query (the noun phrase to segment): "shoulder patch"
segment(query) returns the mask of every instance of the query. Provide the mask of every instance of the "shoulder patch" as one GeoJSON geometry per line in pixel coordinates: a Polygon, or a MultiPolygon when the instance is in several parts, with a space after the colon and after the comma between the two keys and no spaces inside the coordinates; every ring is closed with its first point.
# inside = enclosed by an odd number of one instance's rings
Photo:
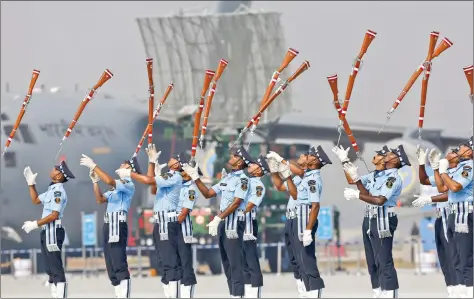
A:
{"type": "Polygon", "coordinates": [[[395,177],[389,177],[386,182],[386,186],[389,188],[392,188],[393,187],[393,183],[397,180],[396,179],[395,177]]]}
{"type": "Polygon", "coordinates": [[[61,194],[63,194],[59,191],[55,191],[54,193],[54,197],[61,197],[61,194]]]}
{"type": "Polygon", "coordinates": [[[162,176],[162,178],[166,180],[170,177],[169,173],[164,173],[162,176]]]}
{"type": "Polygon", "coordinates": [[[315,186],[316,185],[316,181],[314,180],[309,180],[308,183],[309,186],[315,186]]]}
{"type": "Polygon", "coordinates": [[[241,189],[244,191],[246,191],[248,188],[248,179],[246,178],[241,178],[240,181],[241,185],[241,189]]]}
{"type": "Polygon", "coordinates": [[[195,198],[195,194],[196,194],[194,190],[189,190],[188,195],[189,193],[188,199],[189,197],[189,200],[193,201],[195,198]]]}
{"type": "Polygon", "coordinates": [[[261,186],[257,186],[256,189],[256,193],[257,197],[261,197],[263,192],[263,187],[261,186]]]}
{"type": "Polygon", "coordinates": [[[120,179],[120,182],[121,180],[122,184],[126,184],[131,182],[129,181],[124,179],[120,179]]]}
{"type": "Polygon", "coordinates": [[[473,168],[472,167],[468,165],[464,165],[466,166],[463,166],[463,170],[465,170],[469,171],[473,168]]]}
{"type": "Polygon", "coordinates": [[[111,192],[115,190],[115,187],[112,187],[108,190],[111,192]]]}
{"type": "Polygon", "coordinates": [[[59,204],[61,202],[61,198],[60,197],[56,197],[55,199],[55,203],[59,204]]]}
{"type": "Polygon", "coordinates": [[[227,184],[225,183],[220,183],[220,186],[227,186],[227,184]]]}

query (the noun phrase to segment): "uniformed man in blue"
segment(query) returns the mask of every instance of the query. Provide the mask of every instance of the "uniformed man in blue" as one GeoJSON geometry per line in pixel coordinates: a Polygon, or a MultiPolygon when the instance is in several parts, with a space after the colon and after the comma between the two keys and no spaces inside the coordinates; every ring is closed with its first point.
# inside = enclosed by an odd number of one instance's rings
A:
{"type": "MultiPolygon", "coordinates": [[[[282,178],[279,174],[279,167],[280,163],[289,164],[291,173],[295,174],[292,179],[293,183],[297,188],[302,181],[307,164],[308,154],[304,153],[300,155],[295,164],[283,159],[283,158],[274,152],[270,151],[267,155],[268,163],[275,188],[280,191],[287,191],[288,189],[287,183],[282,178]]],[[[296,214],[296,200],[290,195],[288,200],[284,233],[285,244],[287,249],[289,262],[292,269],[300,297],[306,296],[306,288],[302,279],[299,268],[299,264],[296,259],[294,249],[291,228],[297,225],[296,214]]]]}
{"type": "Polygon", "coordinates": [[[395,148],[385,155],[384,160],[386,169],[383,175],[378,182],[368,189],[365,187],[357,172],[357,167],[350,162],[344,162],[343,168],[357,186],[358,190],[346,188],[343,194],[347,200],[359,199],[377,207],[369,211],[370,225],[370,235],[379,271],[382,292],[379,298],[398,298],[398,289],[399,287],[397,273],[395,269],[392,255],[393,241],[393,236],[398,224],[398,219],[394,211],[397,199],[401,193],[402,187],[402,180],[398,173],[398,169],[411,165],[402,145],[395,148]]]}
{"type": "Polygon", "coordinates": [[[322,147],[318,145],[317,149],[311,147],[308,153],[307,168],[303,179],[297,189],[290,177],[289,164],[284,170],[280,172],[285,179],[288,185],[290,193],[297,201],[296,211],[297,215],[297,225],[292,226],[292,237],[294,241],[294,247],[302,276],[307,292],[308,298],[321,298],[323,289],[325,285],[323,280],[320,276],[315,255],[315,235],[318,225],[318,217],[322,192],[322,181],[320,173],[321,168],[332,163],[322,147]]]}
{"type": "MultiPolygon", "coordinates": [[[[382,292],[380,279],[384,278],[379,275],[379,271],[374,252],[372,243],[374,240],[370,238],[370,226],[369,224],[371,211],[377,209],[376,205],[367,204],[362,225],[362,232],[365,255],[373,292],[373,298],[378,298],[382,292]]],[[[375,151],[376,153],[372,160],[372,164],[375,166],[375,170],[361,177],[361,181],[365,188],[370,192],[371,188],[374,188],[378,185],[383,184],[383,182],[380,178],[385,174],[385,167],[384,156],[391,150],[385,145],[381,150],[375,151]]],[[[342,164],[349,162],[348,154],[350,149],[349,147],[345,149],[341,146],[339,147],[335,146],[332,150],[337,156],[342,164]]],[[[355,184],[347,173],[344,173],[349,184],[355,184]]]]}
{"type": "Polygon", "coordinates": [[[257,159],[253,159],[244,155],[244,160],[248,167],[247,171],[249,178],[249,191],[245,200],[246,205],[244,217],[238,219],[246,224],[243,237],[244,271],[245,298],[261,298],[261,288],[263,285],[263,278],[260,266],[259,257],[257,246],[258,224],[256,217],[259,207],[265,195],[265,187],[261,179],[265,175],[271,172],[264,156],[260,155],[257,159]]]}
{"type": "Polygon", "coordinates": [[[473,230],[472,225],[473,203],[473,183],[472,137],[468,142],[461,144],[455,151],[459,158],[460,162],[452,173],[448,175],[449,163],[448,159],[443,159],[439,160],[439,173],[444,184],[448,189],[447,193],[436,196],[421,196],[413,202],[414,206],[418,207],[435,202],[443,202],[448,200],[451,207],[452,213],[448,219],[448,242],[453,238],[455,245],[456,254],[458,254],[460,267],[463,280],[463,285],[457,286],[455,295],[467,298],[473,298],[473,260],[472,256],[473,252],[473,230]]]}
{"type": "MultiPolygon", "coordinates": [[[[197,284],[195,272],[193,266],[193,254],[192,250],[193,236],[193,230],[192,221],[190,215],[198,196],[198,192],[197,188],[189,175],[181,168],[182,184],[178,206],[177,205],[178,222],[181,226],[178,237],[178,249],[181,267],[182,267],[182,278],[180,284],[180,298],[194,298],[195,285],[197,284]]],[[[189,157],[185,153],[181,153],[178,158],[181,166],[185,163],[189,163],[189,157]]],[[[201,169],[198,169],[198,174],[202,175],[201,169]]]]}
{"type": "Polygon", "coordinates": [[[24,169],[24,176],[29,187],[29,194],[33,204],[43,204],[42,219],[35,221],[26,221],[22,227],[25,232],[29,233],[33,230],[41,227],[42,230],[40,235],[41,241],[41,250],[44,257],[46,272],[49,277],[49,282],[51,290],[51,294],[53,298],[67,298],[67,284],[62,261],[61,252],[65,236],[65,231],[62,222],[65,208],[68,200],[63,184],[70,179],[76,178],[69,169],[65,161],[62,161],[59,166],[54,166],[50,174],[51,182],[47,191],[39,195],[35,188],[37,173],[33,173],[29,166],[24,169]]]}
{"type": "MultiPolygon", "coordinates": [[[[451,235],[448,239],[448,221],[451,210],[449,203],[446,201],[436,203],[436,213],[437,217],[434,224],[435,232],[435,241],[438,257],[442,272],[444,276],[446,287],[447,285],[448,298],[454,298],[456,295],[456,285],[464,285],[459,260],[459,255],[450,253],[450,246],[456,253],[456,245],[451,235]],[[452,242],[448,242],[450,238],[452,242]]],[[[444,184],[439,173],[439,155],[433,148],[430,153],[430,160],[434,175],[428,177],[425,167],[425,163],[427,158],[428,150],[419,149],[417,155],[419,166],[419,178],[420,184],[436,187],[440,194],[448,191],[448,189],[444,184]],[[437,161],[434,161],[435,155],[438,155],[437,161]]],[[[454,172],[459,162],[459,158],[454,150],[447,153],[446,158],[449,161],[448,172],[451,177],[454,172]]]]}
{"type": "Polygon", "coordinates": [[[241,298],[244,296],[243,249],[243,235],[245,227],[245,223],[237,219],[243,216],[246,207],[245,200],[249,191],[249,178],[244,174],[244,170],[247,166],[242,155],[248,155],[244,148],[240,147],[235,153],[231,154],[228,162],[233,170],[229,173],[213,186],[209,188],[200,180],[197,168],[197,163],[193,168],[188,164],[184,164],[183,168],[189,175],[195,183],[202,195],[206,198],[210,198],[218,195],[222,195],[220,205],[220,213],[208,224],[209,232],[212,236],[218,235],[220,252],[225,275],[226,275],[230,294],[232,298],[241,298]]]}
{"type": "MultiPolygon", "coordinates": [[[[128,236],[127,216],[133,196],[135,192],[135,187],[130,176],[122,174],[119,179],[114,179],[104,171],[90,158],[84,155],[80,160],[80,165],[88,167],[90,171],[89,175],[93,183],[93,190],[97,204],[102,204],[107,203],[107,208],[104,217],[104,223],[103,228],[104,256],[109,279],[114,287],[116,298],[130,298],[131,284],[126,251],[128,236]],[[110,190],[103,194],[98,183],[101,180],[110,186],[110,190]]],[[[134,156],[131,160],[126,160],[121,164],[119,169],[124,169],[138,173],[142,173],[137,160],[134,156]]]]}
{"type": "MultiPolygon", "coordinates": [[[[143,184],[152,186],[152,194],[156,194],[154,206],[154,217],[156,222],[154,228],[155,247],[156,247],[162,263],[163,270],[162,283],[164,287],[165,295],[169,298],[179,298],[180,284],[182,277],[182,269],[179,261],[178,248],[178,238],[181,227],[178,221],[178,215],[176,211],[178,206],[182,184],[182,177],[180,173],[181,166],[177,155],[170,158],[167,164],[169,171],[162,174],[162,170],[165,165],[160,165],[158,161],[161,152],[157,152],[156,148],[154,144],[150,144],[146,150],[149,158],[149,165],[147,175],[131,173],[131,178],[143,184]]],[[[125,172],[126,170],[119,169],[118,172],[125,172]]]]}

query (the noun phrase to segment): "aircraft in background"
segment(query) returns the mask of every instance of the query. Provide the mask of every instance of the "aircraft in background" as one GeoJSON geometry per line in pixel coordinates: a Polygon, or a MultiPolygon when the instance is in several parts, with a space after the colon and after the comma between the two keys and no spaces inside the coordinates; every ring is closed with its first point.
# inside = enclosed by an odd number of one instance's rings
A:
{"type": "MultiPolygon", "coordinates": [[[[23,174],[24,167],[30,166],[33,171],[38,173],[37,182],[37,189],[40,193],[45,191],[49,183],[49,171],[60,162],[54,160],[61,140],[84,95],[80,93],[68,94],[59,92],[52,94],[38,93],[34,95],[13,142],[8,151],[2,158],[1,169],[2,173],[0,194],[2,206],[0,212],[1,226],[13,229],[24,241],[20,244],[13,240],[19,238],[4,237],[3,248],[16,247],[21,248],[38,246],[37,234],[26,234],[21,230],[22,222],[40,218],[42,206],[32,204],[28,194],[28,190],[23,174]]],[[[122,161],[131,157],[147,123],[147,104],[104,97],[100,94],[87,105],[72,134],[66,141],[59,158],[66,160],[76,178],[65,184],[69,200],[65,215],[65,222],[71,246],[81,246],[81,211],[86,212],[97,211],[100,218],[105,209],[105,205],[99,206],[95,203],[87,168],[79,166],[79,159],[83,153],[89,156],[108,173],[115,176],[114,172],[122,161]]],[[[327,151],[337,142],[337,130],[328,122],[314,118],[309,122],[299,115],[296,121],[289,121],[288,117],[284,116],[272,125],[262,127],[259,133],[267,136],[267,141],[279,143],[307,143],[313,145],[322,144],[327,151]]],[[[377,126],[363,126],[353,122],[352,128],[366,160],[370,163],[372,151],[385,144],[393,148],[403,143],[414,166],[401,176],[406,180],[404,186],[405,201],[412,200],[413,196],[419,189],[417,182],[417,164],[415,155],[417,140],[402,130],[388,127],[383,134],[377,135],[377,126]]],[[[167,159],[172,153],[189,149],[190,139],[167,135],[167,130],[176,128],[176,121],[158,118],[154,126],[154,141],[162,152],[163,159],[167,159]]],[[[18,114],[22,101],[11,94],[2,95],[1,126],[2,132],[1,143],[5,143],[18,114]]],[[[439,131],[426,131],[423,136],[436,137],[422,143],[422,147],[437,147],[444,152],[449,148],[455,146],[467,138],[445,136],[439,131]]],[[[144,204],[146,188],[138,183],[135,198],[132,202],[131,212],[144,204]]],[[[339,167],[332,167],[325,170],[324,177],[339,178],[333,183],[337,185],[346,183],[339,167]]],[[[330,198],[343,197],[333,187],[324,193],[330,198]]],[[[141,167],[146,170],[147,158],[142,150],[138,157],[141,167]]],[[[343,133],[341,144],[349,146],[343,133]]],[[[263,142],[256,137],[252,142],[263,142]]],[[[102,185],[104,192],[108,188],[102,185]]]]}

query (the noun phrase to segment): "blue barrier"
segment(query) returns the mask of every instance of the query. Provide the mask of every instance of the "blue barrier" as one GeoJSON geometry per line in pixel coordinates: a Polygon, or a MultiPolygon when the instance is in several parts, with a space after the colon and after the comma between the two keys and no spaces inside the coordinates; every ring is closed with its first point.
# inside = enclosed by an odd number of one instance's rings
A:
{"type": "MultiPolygon", "coordinates": [[[[33,249],[5,250],[1,250],[1,254],[23,254],[30,253],[34,250],[38,252],[41,250],[38,247],[33,249]]],[[[405,241],[394,241],[394,245],[398,245],[403,244],[403,245],[419,243],[423,244],[428,243],[433,243],[436,241],[412,241],[409,240],[405,241]]],[[[137,246],[133,247],[127,247],[127,252],[133,252],[138,251],[139,247],[142,251],[145,250],[154,250],[155,246],[137,246]]],[[[259,243],[257,246],[262,248],[273,247],[284,246],[284,243],[259,243]]],[[[218,249],[218,244],[207,245],[193,244],[198,249],[218,249]]],[[[76,253],[84,251],[82,248],[66,248],[63,252],[70,253],[76,253]]],[[[359,241],[353,242],[343,242],[339,244],[342,246],[363,245],[363,242],[359,241]]],[[[316,246],[325,246],[338,244],[334,241],[329,241],[327,242],[316,242],[316,246]]],[[[95,248],[91,247],[85,249],[86,252],[101,252],[103,251],[102,247],[97,247],[95,248]]]]}

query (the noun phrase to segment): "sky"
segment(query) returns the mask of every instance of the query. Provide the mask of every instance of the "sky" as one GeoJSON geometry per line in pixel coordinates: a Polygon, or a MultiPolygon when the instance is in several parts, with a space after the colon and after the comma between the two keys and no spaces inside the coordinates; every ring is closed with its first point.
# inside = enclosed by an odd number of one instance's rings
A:
{"type": "MultiPolygon", "coordinates": [[[[326,77],[338,72],[340,94],[343,95],[353,59],[358,53],[366,30],[370,29],[379,33],[368,51],[354,88],[348,119],[379,124],[385,122],[385,115],[411,75],[426,56],[430,31],[440,31],[440,39],[447,36],[455,45],[434,60],[430,79],[425,120],[425,128],[472,127],[473,106],[468,100],[468,86],[462,68],[473,63],[473,2],[440,1],[432,2],[361,2],[263,1],[253,3],[253,9],[280,12],[287,46],[300,50],[299,58],[311,61],[311,68],[293,86],[293,109],[318,116],[333,117],[332,95],[326,77]]],[[[106,67],[116,74],[107,86],[107,93],[125,97],[133,95],[147,96],[147,81],[144,69],[145,50],[135,18],[169,15],[183,9],[204,8],[215,9],[217,2],[208,1],[190,2],[185,1],[155,2],[125,1],[107,2],[93,1],[81,2],[1,1],[1,87],[8,82],[11,90],[22,94],[34,68],[41,69],[40,82],[48,86],[59,86],[64,89],[73,89],[75,85],[90,87],[106,67]]],[[[410,91],[391,120],[392,125],[417,125],[421,83],[420,79],[410,91]]],[[[302,62],[298,61],[289,68],[294,69],[302,62]]]]}

